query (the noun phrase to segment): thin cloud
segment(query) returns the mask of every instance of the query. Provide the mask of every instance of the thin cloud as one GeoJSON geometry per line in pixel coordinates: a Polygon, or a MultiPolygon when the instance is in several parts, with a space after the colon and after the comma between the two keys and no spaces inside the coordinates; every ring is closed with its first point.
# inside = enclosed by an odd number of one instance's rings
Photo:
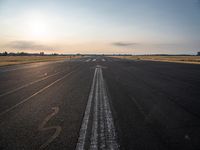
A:
{"type": "Polygon", "coordinates": [[[199,7],[200,7],[200,0],[197,0],[196,2],[199,7]]]}
{"type": "Polygon", "coordinates": [[[10,48],[16,49],[20,49],[27,50],[25,49],[34,50],[44,50],[53,49],[51,48],[50,47],[45,45],[39,44],[33,41],[13,41],[9,43],[6,45],[6,46],[10,48]]]}
{"type": "Polygon", "coordinates": [[[138,43],[128,42],[113,42],[115,43],[110,43],[115,46],[126,47],[134,46],[138,45],[138,43]]]}

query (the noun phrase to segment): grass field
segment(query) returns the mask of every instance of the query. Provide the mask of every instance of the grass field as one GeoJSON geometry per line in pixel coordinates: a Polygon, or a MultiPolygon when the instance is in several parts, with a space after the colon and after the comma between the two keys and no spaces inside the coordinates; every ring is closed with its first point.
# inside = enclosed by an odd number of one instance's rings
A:
{"type": "Polygon", "coordinates": [[[115,57],[127,59],[140,60],[144,60],[159,61],[170,62],[185,63],[200,64],[200,56],[115,56],[115,57]]]}
{"type": "MultiPolygon", "coordinates": [[[[53,61],[57,61],[61,60],[70,59],[70,56],[0,56],[0,66],[14,65],[18,64],[22,64],[31,63],[38,62],[53,61]]],[[[79,58],[81,56],[71,56],[71,59],[79,58]]]]}

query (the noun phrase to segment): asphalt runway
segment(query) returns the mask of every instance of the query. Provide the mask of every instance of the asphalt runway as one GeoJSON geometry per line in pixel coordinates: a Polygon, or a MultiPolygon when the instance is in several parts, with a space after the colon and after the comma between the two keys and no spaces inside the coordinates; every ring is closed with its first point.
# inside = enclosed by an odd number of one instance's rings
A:
{"type": "Polygon", "coordinates": [[[129,60],[98,56],[92,57],[84,57],[79,59],[54,62],[37,63],[4,67],[0,67],[0,149],[5,150],[40,150],[38,149],[59,150],[107,149],[146,150],[196,150],[200,149],[200,65],[161,62],[129,60]]]}

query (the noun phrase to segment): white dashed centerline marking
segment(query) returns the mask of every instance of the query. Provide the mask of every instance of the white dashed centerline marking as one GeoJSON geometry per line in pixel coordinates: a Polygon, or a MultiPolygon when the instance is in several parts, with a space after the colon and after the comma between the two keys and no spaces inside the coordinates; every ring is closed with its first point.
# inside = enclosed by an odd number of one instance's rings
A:
{"type": "Polygon", "coordinates": [[[79,135],[78,141],[76,146],[76,150],[92,149],[107,149],[118,150],[119,148],[117,141],[116,129],[115,128],[111,110],[110,107],[109,100],[106,89],[103,77],[102,68],[98,65],[95,69],[93,80],[86,108],[79,135]],[[88,128],[89,124],[91,124],[91,128],[88,128]]]}
{"type": "Polygon", "coordinates": [[[88,59],[84,62],[88,62],[92,59],[88,59]]]}

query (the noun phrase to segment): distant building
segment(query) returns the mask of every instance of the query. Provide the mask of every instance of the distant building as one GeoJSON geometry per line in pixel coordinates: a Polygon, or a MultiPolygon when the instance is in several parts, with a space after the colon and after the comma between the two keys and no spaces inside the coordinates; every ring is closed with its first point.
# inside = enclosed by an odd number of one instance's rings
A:
{"type": "Polygon", "coordinates": [[[197,56],[200,56],[200,52],[197,52],[197,56]]]}
{"type": "Polygon", "coordinates": [[[44,54],[44,52],[40,52],[40,55],[43,56],[44,54]]]}

